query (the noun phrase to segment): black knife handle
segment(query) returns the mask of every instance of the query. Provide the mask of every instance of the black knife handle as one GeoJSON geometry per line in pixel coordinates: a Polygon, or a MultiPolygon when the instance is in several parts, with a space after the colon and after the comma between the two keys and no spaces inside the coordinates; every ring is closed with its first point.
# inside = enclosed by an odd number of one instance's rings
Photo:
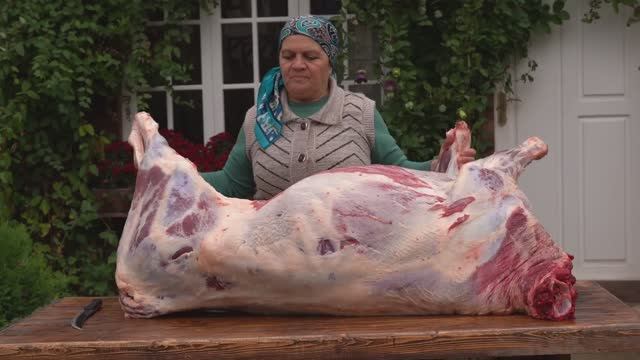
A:
{"type": "Polygon", "coordinates": [[[89,318],[99,310],[102,306],[102,299],[93,299],[89,304],[84,307],[83,311],[76,316],[72,321],[72,326],[77,329],[81,329],[85,322],[89,318]]]}

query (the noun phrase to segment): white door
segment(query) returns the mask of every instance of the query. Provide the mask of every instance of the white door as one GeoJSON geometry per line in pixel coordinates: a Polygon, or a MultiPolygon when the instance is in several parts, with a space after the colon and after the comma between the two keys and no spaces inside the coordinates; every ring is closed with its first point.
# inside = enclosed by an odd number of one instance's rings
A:
{"type": "MultiPolygon", "coordinates": [[[[539,66],[534,75],[534,83],[517,83],[515,90],[520,101],[508,103],[507,122],[503,127],[496,124],[496,149],[508,148],[532,135],[540,136],[549,146],[549,154],[542,160],[532,163],[522,176],[520,185],[531,200],[534,212],[551,235],[566,251],[575,255],[574,272],[579,279],[607,280],[640,279],[640,24],[624,26],[629,13],[615,14],[608,4],[603,5],[601,19],[591,25],[580,21],[588,6],[588,1],[567,1],[567,8],[572,18],[549,34],[535,38],[530,49],[529,57],[536,60],[539,66]]],[[[522,73],[527,69],[524,64],[516,69],[522,73]]]]}

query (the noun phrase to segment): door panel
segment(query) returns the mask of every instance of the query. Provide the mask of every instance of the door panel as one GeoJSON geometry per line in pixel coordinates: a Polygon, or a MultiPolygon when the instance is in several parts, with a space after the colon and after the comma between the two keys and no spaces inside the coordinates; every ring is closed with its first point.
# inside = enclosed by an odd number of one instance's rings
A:
{"type": "MultiPolygon", "coordinates": [[[[562,95],[564,142],[563,166],[564,232],[566,243],[576,254],[577,273],[586,278],[599,279],[640,279],[640,259],[638,208],[640,192],[634,184],[639,182],[639,157],[632,155],[640,152],[640,106],[638,96],[640,92],[640,57],[636,47],[640,32],[638,27],[625,27],[626,14],[615,15],[609,6],[602,9],[601,20],[589,25],[580,21],[577,15],[563,28],[562,51],[563,91],[562,95]]],[[[573,13],[582,14],[588,8],[586,2],[571,2],[573,13]]]]}

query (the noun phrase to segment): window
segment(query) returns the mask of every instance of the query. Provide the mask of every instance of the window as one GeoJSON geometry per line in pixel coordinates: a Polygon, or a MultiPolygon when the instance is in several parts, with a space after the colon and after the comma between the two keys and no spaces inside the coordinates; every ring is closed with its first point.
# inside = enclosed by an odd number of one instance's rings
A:
{"type": "MultiPolygon", "coordinates": [[[[203,103],[206,74],[206,61],[203,53],[205,38],[199,8],[196,3],[185,19],[179,24],[190,31],[190,42],[182,45],[181,52],[185,63],[189,65],[191,78],[189,82],[174,80],[174,94],[169,94],[162,85],[163,81],[159,78],[150,80],[152,87],[145,92],[150,95],[149,106],[149,111],[161,128],[175,129],[180,132],[187,138],[195,142],[202,142],[207,140],[204,129],[205,119],[211,118],[210,112],[204,110],[203,103]]],[[[136,94],[132,95],[125,95],[122,102],[123,124],[123,130],[122,139],[128,137],[131,127],[132,114],[137,113],[136,94]]],[[[161,38],[160,26],[167,18],[166,14],[152,14],[147,33],[149,40],[153,43],[161,38]]]]}
{"type": "Polygon", "coordinates": [[[213,120],[215,128],[225,130],[236,136],[242,125],[245,113],[255,102],[260,79],[265,72],[278,64],[277,41],[280,29],[289,16],[298,12],[298,1],[286,0],[221,0],[219,9],[213,16],[213,49],[217,53],[214,62],[214,87],[219,90],[213,93],[212,101],[215,108],[223,110],[215,113],[213,120]]]}
{"type": "MultiPolygon", "coordinates": [[[[193,69],[192,80],[188,83],[178,83],[174,85],[175,95],[170,95],[161,87],[155,87],[149,90],[151,96],[150,113],[162,127],[178,130],[192,141],[205,142],[212,136],[223,131],[229,132],[235,137],[241,128],[245,113],[255,102],[261,76],[268,70],[278,64],[277,44],[280,28],[289,17],[304,14],[320,15],[329,18],[340,10],[340,2],[333,0],[222,0],[212,14],[194,11],[194,18],[183,21],[183,25],[193,27],[191,43],[182,48],[193,69]]],[[[382,91],[379,82],[374,79],[375,65],[379,52],[377,40],[370,30],[360,25],[350,30],[357,40],[350,48],[349,59],[345,65],[345,77],[340,83],[345,89],[363,93],[377,102],[381,100],[382,91]],[[358,69],[367,70],[369,81],[358,85],[354,80],[358,69]]],[[[125,102],[125,118],[123,126],[123,139],[129,135],[131,115],[137,111],[134,96],[130,102],[125,102]]]]}

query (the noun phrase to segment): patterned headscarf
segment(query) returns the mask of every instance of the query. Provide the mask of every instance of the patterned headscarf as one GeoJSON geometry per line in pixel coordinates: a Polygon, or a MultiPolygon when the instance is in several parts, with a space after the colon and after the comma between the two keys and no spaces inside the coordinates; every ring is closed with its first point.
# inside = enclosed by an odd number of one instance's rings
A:
{"type": "Polygon", "coordinates": [[[309,37],[318,43],[329,58],[333,68],[339,49],[339,39],[337,30],[331,22],[324,18],[311,15],[292,17],[281,29],[278,48],[280,48],[285,38],[292,35],[304,35],[309,37]]]}
{"type": "MultiPolygon", "coordinates": [[[[279,67],[274,67],[265,74],[261,81],[257,99],[255,134],[258,142],[264,150],[280,137],[282,130],[282,105],[280,101],[280,93],[285,84],[279,67]]],[[[286,37],[293,35],[306,35],[318,43],[329,58],[332,67],[334,68],[339,49],[339,39],[337,30],[331,22],[321,17],[310,15],[293,17],[284,25],[280,33],[278,51],[286,37]]]]}

